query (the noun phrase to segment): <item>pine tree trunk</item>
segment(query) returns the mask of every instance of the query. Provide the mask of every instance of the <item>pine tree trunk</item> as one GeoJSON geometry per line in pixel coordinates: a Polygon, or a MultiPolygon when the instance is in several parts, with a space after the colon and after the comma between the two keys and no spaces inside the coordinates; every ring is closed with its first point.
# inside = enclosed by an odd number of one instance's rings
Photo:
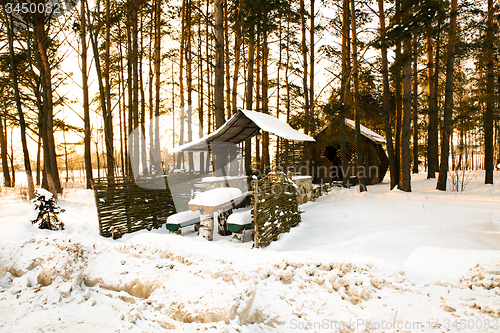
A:
{"type": "MultiPolygon", "coordinates": [[[[138,9],[139,5],[138,0],[132,0],[133,5],[132,10],[132,102],[133,130],[137,132],[139,129],[139,76],[138,61],[139,57],[138,52],[138,9]]],[[[133,143],[134,158],[132,162],[133,164],[133,170],[139,170],[140,156],[140,137],[137,135],[135,135],[134,145],[133,143]]]]}
{"type": "MultiPolygon", "coordinates": [[[[286,120],[288,124],[290,120],[291,103],[290,102],[291,95],[290,97],[290,82],[289,78],[290,60],[290,18],[287,14],[287,18],[286,51],[286,58],[287,56],[285,71],[285,78],[286,100],[286,120]]],[[[289,141],[285,139],[285,165],[287,168],[286,172],[287,172],[290,164],[289,155],[289,141]]]]}
{"type": "MultiPolygon", "coordinates": [[[[260,45],[261,41],[260,36],[260,32],[257,36],[256,57],[256,105],[255,109],[257,112],[261,112],[261,101],[262,103],[261,96],[261,47],[260,45]]],[[[255,144],[256,148],[255,152],[256,158],[255,157],[256,163],[256,169],[260,170],[261,174],[263,171],[261,157],[261,151],[260,149],[261,141],[258,136],[255,136],[255,144]]]]}
{"type": "MultiPolygon", "coordinates": [[[[395,146],[396,168],[397,172],[396,175],[398,186],[400,182],[401,170],[401,141],[402,111],[402,98],[401,65],[396,63],[395,67],[394,82],[395,86],[396,114],[395,146]]],[[[396,0],[395,6],[396,10],[397,24],[401,24],[401,0],[396,0]]],[[[400,60],[402,55],[401,52],[401,42],[397,40],[396,45],[396,49],[395,53],[396,61],[400,60]]]]}
{"type": "MultiPolygon", "coordinates": [[[[248,67],[247,72],[246,103],[246,109],[252,110],[253,104],[253,83],[254,78],[253,74],[254,70],[254,54],[255,50],[254,29],[252,26],[250,29],[248,45],[248,67]]],[[[251,145],[251,139],[247,139],[245,142],[245,168],[247,176],[252,174],[251,145]]]]}
{"type": "Polygon", "coordinates": [[[155,146],[154,129],[154,82],[154,77],[156,72],[153,68],[153,63],[155,59],[153,47],[156,42],[156,20],[155,18],[156,14],[157,0],[154,3],[154,9],[151,13],[151,22],[149,34],[150,36],[150,40],[154,40],[154,43],[149,43],[148,54],[148,71],[149,77],[148,81],[149,121],[148,129],[149,137],[149,168],[152,175],[160,170],[155,166],[155,156],[156,150],[155,146]]]}
{"type": "MultiPolygon", "coordinates": [[[[160,117],[160,97],[161,74],[160,70],[161,66],[161,12],[162,0],[156,0],[155,5],[156,5],[155,16],[155,66],[155,109],[154,113],[155,117],[154,124],[154,156],[158,159],[154,161],[155,169],[156,170],[160,171],[162,167],[161,165],[160,140],[159,117],[160,117]]],[[[174,111],[172,108],[172,114],[174,111]]]]}
{"type": "Polygon", "coordinates": [[[436,160],[438,154],[437,149],[438,114],[436,108],[435,71],[434,72],[435,66],[433,56],[433,43],[431,33],[428,31],[426,38],[427,67],[428,97],[428,138],[427,155],[428,159],[427,178],[435,178],[436,166],[437,165],[436,160]]]}
{"type": "Polygon", "coordinates": [[[125,144],[128,157],[126,165],[127,169],[127,175],[130,175],[132,172],[132,161],[134,161],[134,138],[130,134],[133,130],[133,86],[132,82],[133,72],[132,65],[133,61],[132,50],[132,40],[131,23],[132,17],[131,10],[128,5],[127,14],[126,34],[127,36],[127,88],[128,102],[127,100],[128,108],[128,118],[127,116],[128,124],[128,131],[126,131],[129,135],[125,135],[125,144]]]}
{"type": "Polygon", "coordinates": [[[346,128],[345,121],[349,107],[347,98],[349,93],[350,63],[350,19],[349,0],[343,0],[342,39],[342,69],[341,76],[340,99],[341,104],[340,121],[341,139],[340,143],[341,153],[342,175],[344,187],[348,184],[347,167],[348,169],[347,148],[345,139],[346,135],[346,128]]]}
{"type": "MultiPolygon", "coordinates": [[[[192,93],[193,90],[192,85],[192,33],[192,23],[191,14],[192,10],[191,5],[191,0],[187,0],[186,17],[186,37],[187,41],[185,54],[186,56],[186,65],[187,87],[187,105],[188,103],[187,111],[188,115],[187,122],[188,138],[188,142],[192,142],[193,139],[192,134],[192,108],[193,110],[192,93]]],[[[189,151],[188,156],[188,161],[189,171],[194,171],[193,153],[189,151]]]]}
{"type": "MultiPolygon", "coordinates": [[[[276,83],[277,81],[276,104],[276,116],[279,120],[280,110],[280,88],[281,84],[280,79],[280,71],[282,63],[282,22],[280,18],[278,32],[278,45],[279,55],[277,67],[277,76],[276,83]]],[[[277,139],[275,161],[276,171],[281,163],[282,157],[281,159],[282,145],[282,140],[279,136],[277,139]]]]}
{"type": "Polygon", "coordinates": [[[484,117],[484,137],[485,143],[484,147],[485,151],[485,184],[493,184],[494,166],[494,133],[493,128],[494,98],[494,43],[493,0],[488,0],[487,28],[486,35],[486,47],[487,69],[486,105],[484,117]]]}
{"type": "MultiPolygon", "coordinates": [[[[4,180],[4,184],[2,184],[6,187],[10,187],[12,186],[11,181],[11,179],[9,171],[7,155],[7,142],[5,132],[4,124],[4,120],[6,117],[7,116],[1,117],[0,118],[0,144],[2,164],[2,168],[4,180]]],[[[3,111],[7,108],[3,107],[3,111]]]]}
{"type": "Polygon", "coordinates": [[[87,68],[88,68],[87,61],[87,39],[86,16],[85,1],[81,1],[80,33],[82,51],[81,52],[82,83],[83,101],[84,123],[84,157],[86,181],[87,190],[91,188],[91,180],[93,177],[92,173],[91,150],[90,114],[89,103],[88,79],[87,68]]]}
{"type": "Polygon", "coordinates": [[[10,74],[14,91],[14,98],[19,119],[19,123],[21,131],[21,138],[24,161],[24,165],[27,177],[28,187],[28,194],[31,201],[35,196],[33,178],[28,149],[26,135],[26,124],[22,108],[21,99],[18,83],[17,70],[14,58],[15,57],[13,36],[14,26],[12,14],[10,14],[7,24],[7,34],[9,47],[10,65],[10,74]]]}
{"type": "Polygon", "coordinates": [[[115,165],[114,156],[113,131],[113,121],[111,103],[110,74],[110,25],[111,27],[110,18],[110,0],[106,0],[106,12],[105,16],[106,24],[105,49],[105,71],[104,75],[105,83],[106,106],[103,110],[106,148],[106,156],[108,177],[114,177],[114,169],[115,165]]]}
{"type": "Polygon", "coordinates": [[[149,174],[147,159],[145,127],[146,103],[144,85],[143,72],[143,59],[144,49],[143,42],[144,38],[143,27],[143,16],[141,13],[140,22],[140,28],[139,30],[141,34],[140,42],[139,63],[139,90],[141,99],[140,116],[140,124],[141,160],[143,176],[149,174]]]}
{"type": "Polygon", "coordinates": [[[237,112],[237,93],[239,73],[240,61],[241,53],[242,35],[241,27],[239,22],[241,13],[242,0],[238,0],[238,9],[236,17],[237,17],[235,30],[236,30],[235,50],[234,61],[233,81],[232,90],[232,100],[231,98],[232,104],[231,106],[233,115],[237,112]]]}
{"type": "Polygon", "coordinates": [[[418,130],[419,132],[418,123],[418,67],[417,69],[418,61],[418,41],[416,37],[414,37],[412,42],[413,46],[413,108],[412,106],[413,112],[413,169],[411,173],[418,174],[419,168],[419,149],[418,130]]]}
{"type": "Polygon", "coordinates": [[[455,52],[456,32],[457,25],[456,21],[457,17],[457,0],[451,0],[450,22],[449,41],[448,43],[447,58],[446,87],[445,92],[444,119],[443,133],[441,141],[441,161],[437,185],[436,189],[446,191],[447,183],[447,177],[449,162],[449,152],[450,138],[452,126],[453,106],[454,106],[453,95],[454,63],[455,52]]]}
{"type": "Polygon", "coordinates": [[[35,44],[37,48],[38,55],[39,69],[42,81],[43,95],[43,126],[42,131],[43,135],[44,159],[44,165],[46,172],[48,188],[57,199],[57,194],[62,192],[60,182],[57,164],[54,135],[52,81],[50,64],[47,53],[48,38],[45,32],[45,16],[40,13],[34,15],[34,28],[35,44]]]}
{"type": "MultiPolygon", "coordinates": [[[[179,141],[179,145],[184,144],[184,135],[185,113],[184,85],[184,71],[185,37],[185,30],[187,6],[187,0],[182,0],[181,17],[181,34],[180,38],[179,73],[179,84],[180,106],[180,122],[179,141]]],[[[183,162],[184,152],[179,152],[177,160],[177,169],[181,169],[181,164],[183,169],[184,167],[183,162]]]]}
{"type": "Polygon", "coordinates": [[[434,136],[433,141],[434,147],[433,149],[434,155],[432,160],[435,166],[434,168],[438,173],[439,169],[439,135],[440,135],[438,118],[439,120],[439,110],[438,106],[439,100],[439,87],[440,83],[439,79],[440,67],[441,40],[441,35],[440,31],[441,25],[439,22],[438,30],[439,28],[436,38],[435,64],[434,83],[434,91],[435,95],[433,108],[434,108],[435,128],[432,134],[434,136]]]}
{"type": "Polygon", "coordinates": [[[215,74],[214,101],[214,108],[216,124],[216,128],[220,127],[225,123],[224,110],[224,39],[223,10],[223,0],[214,0],[215,37],[215,74]]]}
{"type": "Polygon", "coordinates": [[[309,134],[310,111],[309,108],[310,104],[309,97],[309,93],[307,81],[308,73],[307,55],[306,34],[305,10],[304,5],[304,0],[300,0],[300,14],[302,37],[301,46],[301,50],[303,62],[303,81],[304,107],[304,121],[305,119],[304,132],[305,134],[309,134]]]}
{"type": "MultiPolygon", "coordinates": [[[[202,47],[201,24],[201,19],[198,23],[198,109],[199,133],[199,138],[203,137],[204,111],[204,99],[203,68],[202,47]]],[[[200,170],[201,174],[205,174],[205,163],[204,152],[200,152],[200,170]]]]}
{"type": "Polygon", "coordinates": [[[360,104],[359,97],[358,64],[357,43],[356,16],[354,0],[351,0],[351,19],[352,41],[352,51],[353,73],[354,102],[355,122],[356,151],[357,159],[357,174],[359,181],[359,189],[361,193],[367,190],[366,185],[366,170],[364,161],[365,159],[365,154],[362,148],[360,126],[360,104]]]}
{"type": "Polygon", "coordinates": [[[224,42],[225,50],[225,56],[224,54],[225,62],[225,97],[227,120],[231,117],[232,113],[231,106],[231,93],[230,68],[229,37],[229,19],[228,4],[228,0],[224,0],[224,36],[225,44],[224,42]]]}
{"type": "Polygon", "coordinates": [[[405,60],[402,66],[403,74],[403,106],[401,131],[400,154],[400,176],[398,188],[403,191],[411,192],[411,163],[410,148],[411,126],[411,121],[412,117],[411,113],[412,101],[412,93],[411,89],[412,79],[411,56],[412,50],[411,39],[407,38],[403,42],[403,56],[405,60]]]}
{"type": "Polygon", "coordinates": [[[381,33],[381,39],[383,42],[381,49],[382,68],[383,88],[383,101],[384,123],[386,135],[388,158],[389,158],[390,176],[391,177],[390,184],[391,191],[398,183],[398,177],[395,177],[397,166],[394,151],[393,138],[390,117],[391,112],[390,99],[389,77],[388,73],[387,44],[385,41],[386,28],[385,23],[384,0],[378,0],[379,8],[380,29],[381,33]]]}
{"type": "MultiPolygon", "coordinates": [[[[315,58],[315,0],[310,0],[310,33],[310,70],[309,77],[310,75],[309,88],[309,107],[310,119],[314,119],[315,98],[314,94],[315,58]]],[[[309,127],[308,128],[309,131],[312,131],[311,124],[310,120],[307,123],[309,127]]]]}
{"type": "MultiPolygon", "coordinates": [[[[269,114],[269,99],[268,92],[269,88],[268,67],[268,60],[269,54],[267,25],[266,27],[265,25],[263,35],[262,60],[262,112],[268,114],[269,114]]],[[[262,136],[262,160],[264,173],[267,174],[270,170],[270,162],[269,139],[269,132],[264,132],[262,136]]]]}

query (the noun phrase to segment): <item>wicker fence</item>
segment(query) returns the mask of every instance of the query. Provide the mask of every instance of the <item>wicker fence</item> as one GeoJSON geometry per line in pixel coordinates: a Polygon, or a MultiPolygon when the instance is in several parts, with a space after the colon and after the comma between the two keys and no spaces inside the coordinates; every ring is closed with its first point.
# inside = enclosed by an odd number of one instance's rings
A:
{"type": "Polygon", "coordinates": [[[293,227],[297,226],[301,219],[301,212],[298,207],[297,194],[297,189],[295,184],[282,173],[270,174],[258,182],[254,179],[254,191],[252,215],[254,219],[254,247],[266,247],[273,241],[277,240],[280,234],[288,232],[293,227]]]}
{"type": "Polygon", "coordinates": [[[187,203],[196,178],[194,175],[177,175],[170,177],[160,177],[135,180],[131,177],[100,178],[92,180],[98,215],[100,236],[118,238],[125,234],[145,229],[158,228],[165,224],[168,216],[176,213],[176,209],[180,211],[187,209],[187,203]],[[175,192],[170,188],[174,186],[178,186],[175,192]],[[175,205],[172,192],[176,194],[175,205]],[[172,183],[171,187],[167,184],[172,183]]]}

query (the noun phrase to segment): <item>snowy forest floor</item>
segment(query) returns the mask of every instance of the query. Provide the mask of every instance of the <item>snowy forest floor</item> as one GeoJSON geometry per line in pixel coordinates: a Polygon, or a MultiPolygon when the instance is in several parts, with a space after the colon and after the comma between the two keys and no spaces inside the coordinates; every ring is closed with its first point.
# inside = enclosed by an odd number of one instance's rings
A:
{"type": "Polygon", "coordinates": [[[265,249],[250,249],[251,243],[233,244],[228,237],[219,237],[212,243],[198,237],[192,231],[185,231],[182,236],[168,234],[166,229],[138,232],[116,240],[99,237],[96,210],[92,192],[87,190],[68,190],[59,203],[67,211],[59,216],[67,226],[65,231],[40,230],[30,224],[31,204],[5,192],[0,201],[0,332],[164,332],[167,328],[175,331],[240,332],[468,332],[499,332],[500,325],[500,173],[495,173],[495,185],[483,185],[484,173],[478,171],[464,192],[442,192],[434,190],[436,180],[425,180],[425,174],[413,175],[413,192],[390,191],[387,183],[368,187],[368,192],[358,193],[356,189],[333,191],[315,201],[301,206],[304,211],[300,225],[265,249]]]}

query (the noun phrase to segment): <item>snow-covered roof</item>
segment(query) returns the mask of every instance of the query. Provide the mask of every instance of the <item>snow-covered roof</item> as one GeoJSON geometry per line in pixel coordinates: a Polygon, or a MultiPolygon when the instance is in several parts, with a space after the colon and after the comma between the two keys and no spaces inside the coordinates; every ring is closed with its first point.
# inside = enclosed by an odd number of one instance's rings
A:
{"type": "Polygon", "coordinates": [[[250,119],[258,126],[263,130],[271,133],[281,137],[288,140],[297,141],[315,141],[315,139],[310,136],[300,132],[294,129],[285,122],[279,119],[267,114],[249,110],[239,110],[250,119]]]}
{"type": "Polygon", "coordinates": [[[249,110],[240,110],[232,116],[225,124],[212,133],[191,142],[169,150],[169,153],[177,153],[183,151],[204,151],[208,150],[208,144],[214,142],[220,142],[239,143],[254,136],[261,130],[271,133],[288,140],[297,141],[316,141],[310,136],[296,130],[289,126],[286,122],[267,114],[249,110]]]}
{"type": "MultiPolygon", "coordinates": [[[[373,141],[377,143],[386,143],[386,139],[382,136],[364,126],[360,124],[360,131],[362,135],[373,141]]],[[[346,118],[345,121],[346,125],[350,127],[351,129],[355,130],[355,123],[353,120],[349,119],[346,118]]],[[[329,122],[319,130],[315,133],[315,136],[320,133],[327,128],[333,124],[329,122]]]]}
{"type": "MultiPolygon", "coordinates": [[[[360,131],[362,135],[375,142],[380,143],[386,143],[386,139],[382,136],[369,129],[362,125],[360,125],[360,131]]],[[[346,118],[345,121],[348,126],[353,129],[355,129],[355,122],[352,120],[346,118]]]]}

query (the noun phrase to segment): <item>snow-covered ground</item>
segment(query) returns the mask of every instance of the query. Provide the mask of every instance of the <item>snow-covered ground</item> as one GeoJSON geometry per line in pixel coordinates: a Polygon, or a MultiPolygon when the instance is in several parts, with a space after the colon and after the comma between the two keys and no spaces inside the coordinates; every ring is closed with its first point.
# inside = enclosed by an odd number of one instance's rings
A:
{"type": "Polygon", "coordinates": [[[426,180],[424,174],[415,175],[412,183],[413,193],[389,191],[388,184],[370,186],[368,193],[359,193],[354,189],[333,192],[301,207],[305,211],[300,225],[265,249],[250,249],[251,243],[235,244],[226,237],[217,237],[213,243],[195,236],[193,231],[185,231],[182,236],[168,234],[166,229],[138,232],[114,241],[98,236],[98,223],[92,191],[69,189],[59,203],[67,211],[60,215],[66,227],[65,231],[40,230],[29,223],[32,206],[3,190],[0,204],[0,332],[54,331],[59,332],[164,332],[167,328],[176,331],[239,332],[457,332],[498,332],[500,328],[500,175],[495,175],[495,185],[484,186],[484,173],[478,172],[464,193],[434,191],[435,180],[426,180]]]}

